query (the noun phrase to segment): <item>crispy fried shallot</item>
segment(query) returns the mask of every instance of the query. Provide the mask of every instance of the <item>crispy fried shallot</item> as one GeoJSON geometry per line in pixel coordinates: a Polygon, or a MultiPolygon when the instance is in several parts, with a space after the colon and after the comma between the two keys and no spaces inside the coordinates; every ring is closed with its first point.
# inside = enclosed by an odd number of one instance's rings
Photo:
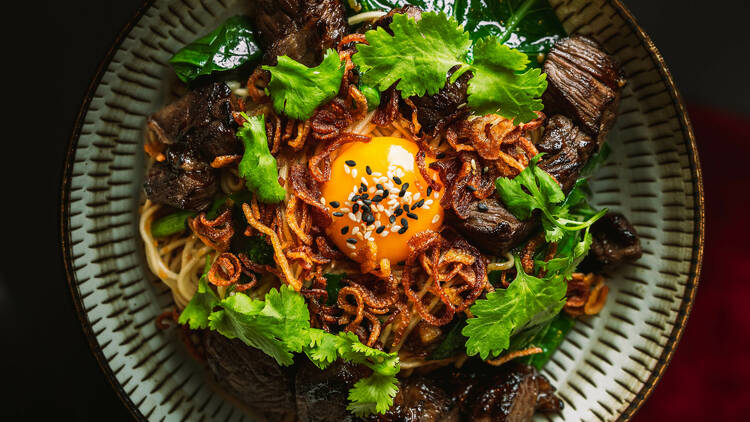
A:
{"type": "Polygon", "coordinates": [[[204,212],[189,221],[189,225],[194,234],[206,245],[220,252],[227,250],[234,234],[234,229],[232,225],[232,209],[228,208],[213,220],[208,220],[204,212]]]}
{"type": "Polygon", "coordinates": [[[604,283],[604,278],[600,275],[592,273],[585,274],[581,273],[574,273],[571,280],[568,281],[568,287],[566,295],[567,299],[566,303],[563,309],[568,314],[575,317],[583,315],[594,315],[601,311],[606,302],[609,289],[604,283]]]}
{"type": "Polygon", "coordinates": [[[242,266],[240,260],[234,254],[225,252],[220,254],[213,263],[207,275],[208,281],[217,286],[225,287],[236,283],[239,279],[242,273],[242,266]]]}
{"type": "Polygon", "coordinates": [[[542,353],[543,349],[536,347],[530,347],[526,349],[509,352],[495,359],[484,361],[488,364],[494,366],[500,366],[514,359],[521,357],[542,353]]]}

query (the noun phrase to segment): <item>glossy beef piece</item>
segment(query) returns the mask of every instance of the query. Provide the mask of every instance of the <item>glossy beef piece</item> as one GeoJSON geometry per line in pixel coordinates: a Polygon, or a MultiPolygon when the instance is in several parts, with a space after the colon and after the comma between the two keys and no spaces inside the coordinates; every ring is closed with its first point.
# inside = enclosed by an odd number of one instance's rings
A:
{"type": "Polygon", "coordinates": [[[394,33],[390,30],[390,25],[393,20],[393,15],[398,14],[404,14],[418,22],[421,18],[422,10],[418,6],[410,5],[406,5],[402,7],[394,8],[385,15],[381,17],[374,22],[363,25],[358,31],[362,33],[372,29],[382,28],[391,35],[394,33]]]}
{"type": "MultiPolygon", "coordinates": [[[[445,86],[434,95],[416,96],[409,97],[417,111],[417,118],[422,127],[421,132],[433,135],[438,132],[452,122],[468,114],[470,110],[466,106],[468,96],[467,91],[469,81],[473,75],[470,71],[463,74],[453,83],[446,82],[445,86]]],[[[410,120],[412,115],[412,108],[403,101],[399,109],[403,116],[410,120]]],[[[458,69],[457,65],[448,72],[448,79],[458,69]]]]}
{"type": "Polygon", "coordinates": [[[264,52],[263,64],[275,65],[278,56],[285,55],[310,67],[318,65],[322,61],[323,53],[330,48],[335,49],[342,37],[350,32],[343,5],[340,0],[252,0],[254,27],[264,52]]]}
{"type": "Polygon", "coordinates": [[[548,381],[532,367],[515,363],[511,363],[498,367],[492,367],[480,362],[476,362],[451,376],[456,401],[464,420],[480,422],[524,422],[531,421],[535,411],[556,411],[562,409],[562,402],[554,396],[554,389],[548,381]]]}
{"type": "Polygon", "coordinates": [[[543,71],[547,74],[548,88],[543,97],[546,115],[561,114],[569,117],[579,126],[593,137],[600,146],[615,119],[620,97],[620,91],[625,82],[621,71],[613,59],[594,41],[586,37],[577,35],[558,41],[548,54],[543,65],[543,71]]]}
{"type": "Polygon", "coordinates": [[[460,219],[453,212],[447,211],[446,215],[447,223],[454,228],[472,244],[488,255],[499,256],[506,252],[526,239],[539,224],[539,219],[535,216],[523,221],[517,219],[495,196],[472,203],[469,207],[466,219],[460,219]],[[485,210],[481,210],[483,205],[485,210]]]}
{"type": "Polygon", "coordinates": [[[290,369],[280,367],[275,360],[259,350],[248,346],[236,339],[231,340],[215,332],[203,332],[203,343],[208,367],[212,373],[216,382],[229,394],[250,408],[258,412],[271,421],[281,421],[295,413],[295,406],[293,384],[293,375],[290,369]]]}
{"type": "Polygon", "coordinates": [[[536,145],[539,152],[545,153],[538,166],[554,177],[562,187],[563,191],[567,193],[571,190],[580,175],[581,171],[595,150],[596,144],[590,137],[576,126],[566,117],[559,115],[554,115],[545,122],[545,129],[540,143],[536,145]]]}
{"type": "Polygon", "coordinates": [[[349,389],[361,378],[369,375],[369,369],[359,365],[338,361],[322,371],[307,359],[300,359],[295,383],[298,418],[299,422],[353,422],[358,420],[352,413],[347,410],[349,389]]]}
{"type": "Polygon", "coordinates": [[[165,163],[155,162],[148,171],[144,188],[147,197],[154,202],[180,209],[200,211],[208,208],[218,188],[217,179],[214,171],[185,171],[176,169],[165,163]]]}
{"type": "Polygon", "coordinates": [[[610,212],[592,225],[591,230],[593,241],[588,255],[581,264],[580,270],[586,272],[598,272],[612,269],[622,264],[632,262],[641,257],[642,251],[640,240],[634,227],[623,214],[610,212]]]}
{"type": "Polygon", "coordinates": [[[394,405],[385,414],[372,417],[368,420],[382,422],[461,422],[459,411],[451,394],[440,385],[446,382],[440,379],[438,374],[423,376],[414,375],[401,381],[399,391],[394,399],[394,405]]]}

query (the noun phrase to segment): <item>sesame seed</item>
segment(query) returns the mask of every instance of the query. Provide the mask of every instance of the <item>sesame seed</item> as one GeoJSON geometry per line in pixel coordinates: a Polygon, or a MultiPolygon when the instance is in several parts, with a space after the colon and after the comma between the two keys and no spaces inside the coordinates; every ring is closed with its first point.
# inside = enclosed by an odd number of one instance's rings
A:
{"type": "Polygon", "coordinates": [[[403,209],[399,207],[399,208],[396,209],[394,213],[395,216],[399,216],[403,213],[403,209]]]}
{"type": "Polygon", "coordinates": [[[340,217],[341,217],[345,214],[342,212],[337,212],[339,211],[335,212],[334,211],[333,216],[340,217]]]}
{"type": "Polygon", "coordinates": [[[477,206],[478,210],[482,212],[487,212],[488,210],[488,209],[487,205],[483,203],[479,203],[477,206]]]}
{"type": "Polygon", "coordinates": [[[337,201],[334,201],[330,202],[330,205],[334,208],[338,208],[340,205],[341,204],[337,201]]]}
{"type": "Polygon", "coordinates": [[[351,175],[353,178],[357,178],[356,177],[358,173],[357,169],[352,169],[351,171],[351,175]]]}
{"type": "Polygon", "coordinates": [[[405,226],[403,227],[399,230],[398,229],[398,234],[404,234],[408,229],[409,228],[405,226]]]}
{"type": "Polygon", "coordinates": [[[382,173],[378,172],[373,172],[373,174],[371,175],[378,177],[382,176],[382,173]]]}
{"type": "Polygon", "coordinates": [[[404,191],[408,190],[409,184],[408,182],[402,185],[401,190],[404,191]]]}
{"type": "Polygon", "coordinates": [[[352,230],[352,235],[356,235],[360,230],[358,226],[355,226],[352,230]]]}
{"type": "Polygon", "coordinates": [[[360,197],[362,200],[367,199],[369,198],[369,194],[367,193],[363,193],[360,197]]]}
{"type": "Polygon", "coordinates": [[[431,186],[428,186],[426,193],[426,196],[430,196],[433,190],[431,186]]]}
{"type": "Polygon", "coordinates": [[[352,206],[352,212],[354,213],[358,212],[359,208],[359,204],[358,203],[354,203],[352,206]]]}
{"type": "Polygon", "coordinates": [[[366,192],[368,188],[368,187],[365,183],[361,183],[360,186],[360,188],[362,192],[366,192]]]}
{"type": "Polygon", "coordinates": [[[425,202],[425,199],[420,199],[420,200],[411,206],[411,210],[413,210],[417,208],[419,208],[423,206],[425,202]]]}
{"type": "Polygon", "coordinates": [[[349,226],[343,226],[345,227],[341,228],[341,234],[346,234],[348,232],[349,228],[349,226]]]}
{"type": "Polygon", "coordinates": [[[398,196],[400,197],[404,197],[404,196],[406,193],[406,191],[402,189],[399,193],[398,196]]]}
{"type": "Polygon", "coordinates": [[[385,227],[386,226],[382,225],[380,226],[375,230],[378,234],[383,232],[385,228],[385,227]]]}
{"type": "Polygon", "coordinates": [[[353,160],[346,160],[345,163],[347,166],[352,167],[356,166],[356,162],[353,160]]]}
{"type": "Polygon", "coordinates": [[[385,237],[391,232],[387,231],[382,231],[384,232],[380,233],[381,238],[382,237],[385,237]]]}
{"type": "Polygon", "coordinates": [[[383,189],[383,194],[381,195],[385,198],[386,196],[387,198],[389,194],[389,190],[387,189],[383,189]]]}
{"type": "Polygon", "coordinates": [[[411,218],[415,220],[419,219],[417,218],[419,217],[415,214],[410,212],[408,214],[407,212],[407,217],[411,218]]]}
{"type": "Polygon", "coordinates": [[[401,218],[400,221],[402,226],[407,227],[408,227],[408,220],[405,218],[401,218]]]}
{"type": "Polygon", "coordinates": [[[396,216],[394,215],[390,215],[389,220],[389,221],[391,224],[395,223],[396,219],[396,216]]]}
{"type": "Polygon", "coordinates": [[[402,227],[398,225],[392,225],[390,229],[391,232],[396,232],[400,230],[401,230],[402,227]]]}
{"type": "Polygon", "coordinates": [[[378,183],[376,185],[376,189],[379,190],[384,190],[384,188],[382,184],[378,183]]]}
{"type": "Polygon", "coordinates": [[[361,208],[363,212],[370,212],[371,210],[370,206],[367,204],[362,204],[361,208]]]}
{"type": "Polygon", "coordinates": [[[383,200],[383,197],[379,195],[375,195],[372,199],[373,202],[379,202],[383,200]]]}
{"type": "Polygon", "coordinates": [[[403,184],[402,183],[401,179],[397,176],[395,176],[392,178],[395,183],[399,185],[403,184]]]}
{"type": "Polygon", "coordinates": [[[355,202],[359,200],[361,198],[360,195],[355,195],[350,198],[351,203],[352,202],[355,202]]]}
{"type": "MultiPolygon", "coordinates": [[[[356,247],[352,244],[347,244],[347,248],[348,247],[351,249],[356,249],[356,247]]],[[[355,257],[356,257],[356,256],[354,253],[350,256],[355,257]]]]}
{"type": "Polygon", "coordinates": [[[326,202],[324,197],[320,197],[322,198],[320,200],[321,204],[325,204],[326,202]]]}
{"type": "Polygon", "coordinates": [[[345,166],[344,169],[344,170],[346,174],[350,174],[351,172],[350,168],[345,166]]]}
{"type": "Polygon", "coordinates": [[[363,212],[362,216],[362,220],[365,221],[368,226],[375,222],[374,215],[370,212],[363,212]]]}
{"type": "Polygon", "coordinates": [[[409,208],[408,204],[403,204],[402,209],[403,207],[404,212],[409,212],[409,208]]]}
{"type": "Polygon", "coordinates": [[[355,244],[357,243],[357,239],[352,237],[348,238],[347,238],[346,242],[351,244],[355,244]]]}
{"type": "Polygon", "coordinates": [[[369,206],[370,205],[372,204],[372,200],[368,199],[362,199],[362,202],[369,206]]]}
{"type": "Polygon", "coordinates": [[[413,200],[416,201],[420,199],[421,195],[418,191],[413,197],[413,200]]]}
{"type": "Polygon", "coordinates": [[[367,179],[363,177],[360,178],[361,183],[365,186],[367,186],[367,179]]]}
{"type": "Polygon", "coordinates": [[[439,218],[439,214],[436,214],[433,218],[432,220],[432,224],[434,224],[438,222],[439,218]]]}
{"type": "Polygon", "coordinates": [[[347,216],[349,217],[349,219],[355,222],[357,222],[358,221],[356,216],[355,214],[350,212],[347,216]]]}
{"type": "Polygon", "coordinates": [[[366,172],[368,175],[372,175],[372,170],[369,165],[367,166],[366,167],[366,172]]]}

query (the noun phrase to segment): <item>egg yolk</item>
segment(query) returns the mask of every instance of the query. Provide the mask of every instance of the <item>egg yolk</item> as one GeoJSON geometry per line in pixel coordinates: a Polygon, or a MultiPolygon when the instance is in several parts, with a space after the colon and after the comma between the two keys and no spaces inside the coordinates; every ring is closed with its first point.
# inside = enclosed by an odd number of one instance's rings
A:
{"type": "MultiPolygon", "coordinates": [[[[330,180],[322,186],[322,195],[334,222],[326,229],[329,237],[338,248],[353,259],[362,262],[365,256],[359,251],[373,242],[376,248],[376,260],[388,259],[394,264],[406,259],[410,253],[407,243],[412,236],[425,230],[437,230],[443,222],[443,210],[439,203],[440,193],[430,188],[418,168],[415,157],[419,150],[416,144],[403,138],[387,137],[374,137],[369,143],[356,142],[344,146],[337,157],[333,160],[330,180]]],[[[436,172],[428,168],[428,175],[437,179],[436,172]]],[[[434,160],[425,159],[426,167],[434,160]]]]}

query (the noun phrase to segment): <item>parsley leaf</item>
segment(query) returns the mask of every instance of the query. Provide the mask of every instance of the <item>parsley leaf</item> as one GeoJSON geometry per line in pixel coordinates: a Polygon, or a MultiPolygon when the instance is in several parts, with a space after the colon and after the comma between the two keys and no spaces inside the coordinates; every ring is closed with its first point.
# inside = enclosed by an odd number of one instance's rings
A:
{"type": "Polygon", "coordinates": [[[479,354],[482,359],[497,356],[509,347],[511,336],[522,331],[545,323],[557,315],[564,305],[567,284],[562,277],[556,275],[541,279],[525,273],[517,256],[515,261],[517,275],[506,290],[499,289],[487,295],[486,299],[476,301],[469,310],[476,317],[467,319],[467,326],[462,330],[462,334],[467,337],[466,347],[468,356],[479,354]]]}
{"type": "Polygon", "coordinates": [[[179,316],[178,323],[183,325],[186,324],[192,329],[204,329],[208,327],[209,323],[209,316],[215,307],[219,305],[220,300],[216,294],[211,290],[207,283],[207,274],[211,265],[211,257],[207,256],[203,274],[199,279],[197,291],[179,316]]]}
{"type": "Polygon", "coordinates": [[[264,70],[270,71],[271,79],[266,89],[271,97],[274,108],[278,113],[299,120],[308,120],[318,106],[327,102],[337,95],[339,91],[345,68],[335,50],[328,48],[320,65],[310,68],[286,56],[279,56],[277,66],[263,66],[264,70]]]}
{"type": "MultiPolygon", "coordinates": [[[[394,14],[390,29],[395,35],[391,36],[383,27],[367,31],[366,36],[369,45],[361,44],[357,46],[358,52],[352,56],[352,60],[360,67],[363,82],[384,91],[397,82],[403,97],[436,93],[444,86],[447,72],[454,66],[464,61],[471,43],[469,36],[457,22],[443,13],[425,12],[418,22],[402,14],[394,14]]],[[[459,71],[453,76],[457,77],[464,72],[459,71]]]]}
{"type": "Polygon", "coordinates": [[[276,203],[285,199],[286,191],[278,182],[278,172],[276,160],[271,154],[269,149],[265,126],[265,115],[260,115],[248,117],[245,113],[241,113],[244,120],[243,126],[239,128],[236,135],[244,143],[244,154],[238,166],[239,175],[243,178],[249,191],[257,193],[259,201],[267,203],[276,203]]]}
{"type": "Polygon", "coordinates": [[[530,69],[522,73],[527,67],[529,62],[527,55],[502,44],[496,37],[488,37],[478,41],[475,45],[473,50],[474,60],[472,66],[473,76],[468,85],[468,104],[476,113],[483,114],[497,113],[509,119],[514,119],[514,125],[537,118],[536,112],[544,108],[540,97],[547,88],[546,74],[541,73],[540,68],[530,69]]]}
{"type": "Polygon", "coordinates": [[[513,179],[501,177],[496,180],[496,187],[501,199],[514,216],[522,220],[529,218],[534,210],[539,210],[542,214],[542,225],[545,231],[545,237],[548,242],[556,242],[561,240],[567,232],[576,232],[591,226],[597,220],[607,212],[606,208],[592,215],[586,221],[579,221],[582,215],[570,214],[573,207],[581,204],[582,196],[581,192],[574,189],[568,197],[575,199],[568,202],[558,183],[546,172],[537,166],[541,153],[532,159],[527,167],[513,179]]]}

